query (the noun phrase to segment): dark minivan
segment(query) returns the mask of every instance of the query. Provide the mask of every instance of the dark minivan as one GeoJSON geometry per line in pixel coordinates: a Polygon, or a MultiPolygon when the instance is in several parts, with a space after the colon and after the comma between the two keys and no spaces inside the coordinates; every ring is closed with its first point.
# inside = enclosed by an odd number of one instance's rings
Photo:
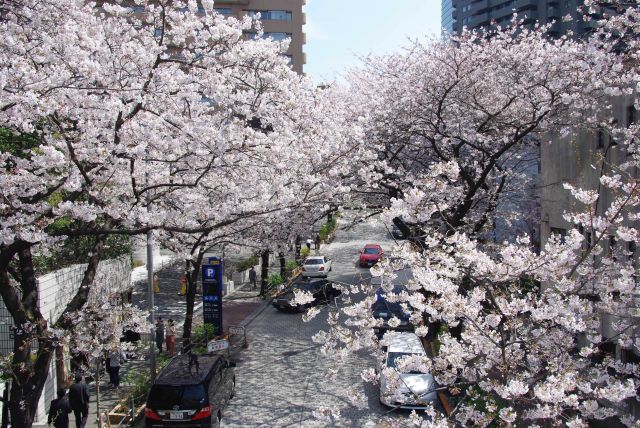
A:
{"type": "Polygon", "coordinates": [[[222,416],[223,409],[233,396],[235,387],[234,363],[219,355],[190,356],[185,354],[175,357],[158,375],[149,393],[145,410],[145,428],[158,427],[218,427],[222,416]]]}

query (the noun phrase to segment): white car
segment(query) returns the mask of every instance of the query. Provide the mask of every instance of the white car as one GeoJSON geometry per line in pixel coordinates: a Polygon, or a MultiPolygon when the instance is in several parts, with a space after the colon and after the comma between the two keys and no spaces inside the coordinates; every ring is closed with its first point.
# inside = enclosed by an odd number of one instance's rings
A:
{"type": "Polygon", "coordinates": [[[328,257],[324,256],[311,256],[306,258],[302,266],[302,276],[307,277],[327,277],[330,270],[331,272],[331,261],[328,257]]]}
{"type": "Polygon", "coordinates": [[[439,404],[435,380],[432,374],[423,372],[415,371],[404,373],[397,369],[397,363],[400,358],[407,356],[417,356],[428,358],[419,337],[414,332],[402,332],[390,331],[385,334],[382,343],[386,345],[379,369],[380,377],[380,402],[388,407],[408,409],[426,409],[432,405],[438,408],[439,404]]]}

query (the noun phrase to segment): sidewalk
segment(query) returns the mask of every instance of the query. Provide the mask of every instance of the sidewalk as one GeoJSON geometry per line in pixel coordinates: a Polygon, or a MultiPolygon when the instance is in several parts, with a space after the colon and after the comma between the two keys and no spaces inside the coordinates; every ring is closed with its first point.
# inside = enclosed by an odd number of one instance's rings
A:
{"type": "MultiPolygon", "coordinates": [[[[186,299],[179,294],[182,271],[180,263],[166,264],[161,270],[157,271],[159,282],[160,293],[154,293],[154,305],[156,309],[156,317],[160,316],[166,321],[169,317],[176,321],[176,351],[180,350],[180,345],[186,309],[186,299]]],[[[258,295],[258,291],[252,290],[249,284],[243,284],[232,293],[223,298],[223,326],[225,330],[231,325],[240,326],[246,326],[269,304],[269,300],[264,300],[258,295]]],[[[108,386],[108,375],[104,372],[100,374],[101,378],[100,387],[100,413],[109,412],[121,399],[130,397],[132,386],[125,382],[128,373],[150,372],[149,357],[147,352],[141,356],[139,360],[130,360],[122,366],[120,373],[122,381],[119,390],[108,386]]],[[[138,275],[134,284],[133,303],[141,307],[145,308],[147,304],[147,284],[146,277],[138,275]]],[[[96,383],[92,381],[88,384],[91,401],[86,428],[98,427],[97,418],[98,412],[96,398],[96,383]]],[[[202,298],[199,293],[196,298],[193,327],[202,323],[202,298]]],[[[75,420],[72,413],[70,419],[70,426],[74,426],[75,420]]],[[[34,425],[34,427],[44,428],[48,425],[34,425]]],[[[149,341],[144,345],[149,348],[149,341]]]]}

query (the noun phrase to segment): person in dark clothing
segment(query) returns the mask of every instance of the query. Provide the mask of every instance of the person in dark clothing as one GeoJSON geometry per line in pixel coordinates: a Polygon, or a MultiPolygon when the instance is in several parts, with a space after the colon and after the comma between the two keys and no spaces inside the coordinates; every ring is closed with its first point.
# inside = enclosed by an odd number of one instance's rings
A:
{"type": "Polygon", "coordinates": [[[315,238],[315,250],[318,250],[320,248],[321,240],[319,233],[315,238]]]}
{"type": "Polygon", "coordinates": [[[165,330],[164,323],[161,317],[158,317],[157,322],[156,320],[155,337],[155,342],[157,347],[160,352],[162,352],[162,345],[164,341],[164,336],[165,330]]]}
{"type": "Polygon", "coordinates": [[[74,413],[76,424],[76,428],[84,428],[87,420],[89,408],[89,393],[87,385],[82,382],[82,375],[78,373],[75,376],[75,383],[70,387],[69,394],[69,403],[74,413]]]}
{"type": "Polygon", "coordinates": [[[57,394],[58,398],[51,401],[47,422],[50,427],[52,421],[55,428],[69,428],[69,415],[72,411],[69,401],[66,398],[66,389],[58,389],[57,394]]]}
{"type": "Polygon", "coordinates": [[[256,278],[257,280],[257,274],[253,266],[252,266],[249,271],[249,281],[253,288],[254,289],[258,288],[257,287],[256,278]]]}

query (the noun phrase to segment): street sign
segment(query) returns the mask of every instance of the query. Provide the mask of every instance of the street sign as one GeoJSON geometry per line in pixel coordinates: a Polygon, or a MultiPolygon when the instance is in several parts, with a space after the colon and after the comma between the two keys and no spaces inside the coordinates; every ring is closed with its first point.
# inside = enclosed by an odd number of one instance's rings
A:
{"type": "Polygon", "coordinates": [[[229,326],[228,331],[230,336],[231,335],[244,335],[245,333],[245,328],[241,326],[229,326]]]}
{"type": "Polygon", "coordinates": [[[213,340],[207,343],[207,350],[210,354],[211,353],[227,349],[229,348],[229,342],[225,340],[213,340]]]}
{"type": "Polygon", "coordinates": [[[221,259],[210,258],[208,265],[202,265],[202,275],[203,313],[204,323],[214,325],[216,334],[220,334],[223,330],[222,319],[222,295],[223,273],[223,264],[221,259]]]}

